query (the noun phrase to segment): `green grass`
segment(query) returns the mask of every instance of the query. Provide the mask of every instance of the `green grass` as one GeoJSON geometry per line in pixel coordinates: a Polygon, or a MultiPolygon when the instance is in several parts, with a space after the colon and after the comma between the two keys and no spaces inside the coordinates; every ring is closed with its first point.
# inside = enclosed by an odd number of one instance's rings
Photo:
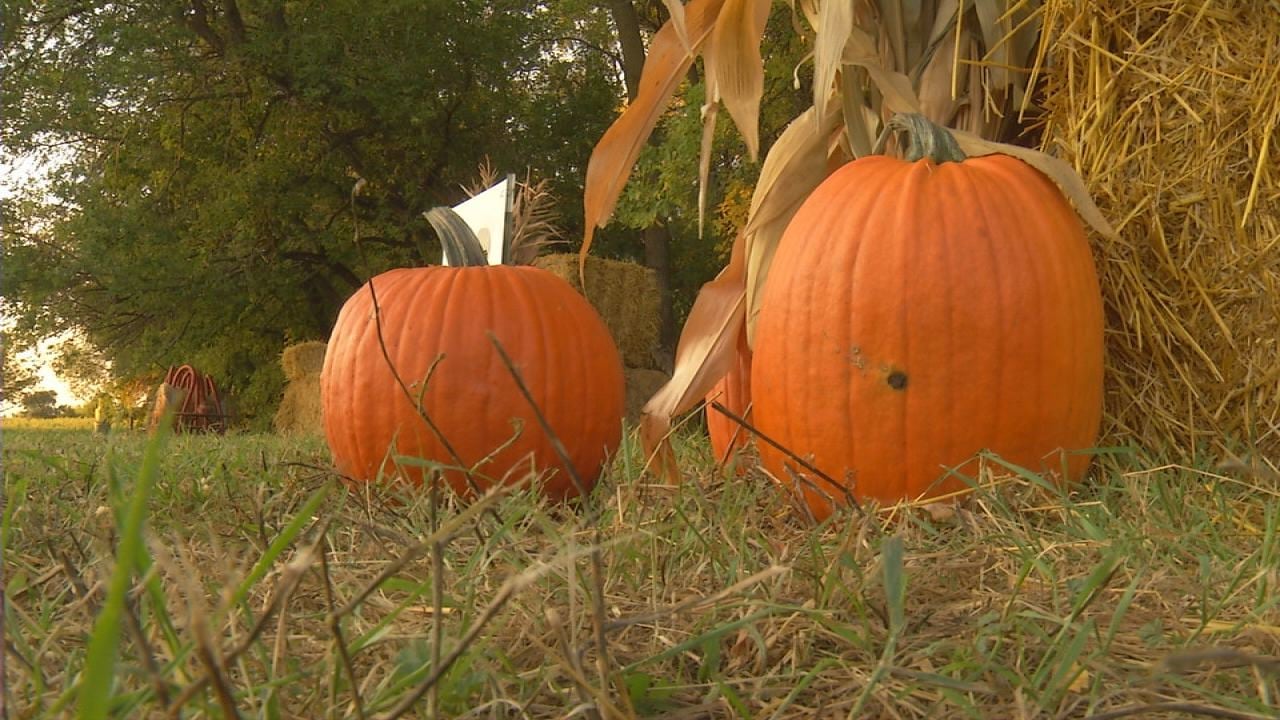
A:
{"type": "Polygon", "coordinates": [[[640,477],[632,438],[594,494],[600,526],[581,510],[547,505],[528,493],[489,496],[469,505],[380,491],[348,492],[328,471],[324,443],[262,435],[176,436],[150,450],[145,435],[6,426],[3,437],[7,686],[11,717],[504,717],[556,718],[593,707],[604,717],[901,718],[1107,718],[1146,708],[1145,717],[1275,717],[1280,687],[1280,490],[1273,482],[1182,466],[1175,457],[1136,468],[1113,456],[1093,484],[1071,496],[1054,493],[1029,476],[985,484],[951,513],[898,507],[865,522],[848,513],[815,530],[758,474],[728,479],[710,466],[710,451],[694,433],[677,439],[689,480],[673,489],[640,477]]]}

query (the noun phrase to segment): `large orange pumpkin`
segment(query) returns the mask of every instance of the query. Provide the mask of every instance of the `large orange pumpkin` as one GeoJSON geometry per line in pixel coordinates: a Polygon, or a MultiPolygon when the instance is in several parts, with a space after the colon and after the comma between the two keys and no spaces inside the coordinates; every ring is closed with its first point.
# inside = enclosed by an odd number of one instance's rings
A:
{"type": "Polygon", "coordinates": [[[751,401],[750,387],[751,377],[751,352],[744,329],[740,334],[733,363],[729,371],[706,396],[706,420],[711,446],[717,463],[724,464],[728,462],[735,451],[746,446],[749,440],[748,433],[741,425],[709,405],[715,400],[734,413],[748,420],[751,401]]]}
{"type": "MultiPolygon", "coordinates": [[[[549,497],[560,499],[577,495],[573,481],[489,338],[491,332],[510,356],[543,415],[565,447],[577,473],[590,490],[608,456],[620,441],[625,384],[619,352],[604,324],[592,306],[565,281],[547,271],[527,266],[463,266],[395,269],[376,276],[345,303],[332,331],[321,376],[325,435],[339,471],[353,479],[365,481],[400,474],[419,484],[424,477],[420,462],[396,464],[394,455],[422,458],[449,465],[481,463],[473,480],[481,491],[494,481],[521,482],[533,471],[554,470],[541,486],[549,497]],[[448,446],[429,428],[414,404],[420,396],[422,410],[435,423],[448,446]],[[409,399],[391,371],[392,365],[408,387],[409,399]],[[379,322],[385,353],[379,342],[379,322]]],[[[447,471],[444,478],[458,492],[469,495],[471,487],[462,471],[447,471]]],[[[483,265],[484,259],[470,236],[466,263],[483,265]]]]}
{"type": "MultiPolygon", "coordinates": [[[[911,137],[950,147],[913,161],[870,155],[839,168],[807,198],[782,237],[765,284],[754,342],[752,376],[753,420],[760,431],[810,462],[857,497],[887,502],[935,496],[965,487],[947,468],[973,472],[976,454],[985,448],[1020,466],[1082,477],[1090,458],[1074,451],[1095,445],[1102,412],[1103,312],[1095,265],[1080,222],[1060,190],[1041,173],[1012,156],[994,155],[964,159],[951,136],[919,118],[911,137]]],[[[776,449],[759,442],[763,466],[780,482],[799,485],[816,517],[825,518],[846,492],[806,473],[776,449]]],[[[906,157],[921,156],[916,146],[906,157]]]]}

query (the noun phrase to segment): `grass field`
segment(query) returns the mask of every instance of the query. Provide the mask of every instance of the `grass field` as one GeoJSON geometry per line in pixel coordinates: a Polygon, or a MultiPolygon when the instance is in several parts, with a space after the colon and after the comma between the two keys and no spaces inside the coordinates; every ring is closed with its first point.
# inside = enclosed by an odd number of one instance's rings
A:
{"type": "Polygon", "coordinates": [[[1280,490],[1273,478],[1184,467],[1174,455],[1156,462],[1112,454],[1092,485],[1067,497],[1027,475],[982,485],[952,513],[903,508],[877,511],[870,520],[848,513],[815,530],[758,474],[727,478],[711,468],[706,442],[692,432],[677,439],[690,478],[679,488],[656,486],[640,476],[635,445],[626,446],[585,509],[547,506],[528,493],[493,495],[464,507],[447,500],[435,509],[426,493],[349,492],[331,476],[323,443],[262,435],[178,436],[150,449],[143,434],[94,435],[86,429],[19,427],[5,423],[3,526],[7,702],[10,717],[474,718],[963,718],[1276,717],[1280,691],[1280,490]]]}

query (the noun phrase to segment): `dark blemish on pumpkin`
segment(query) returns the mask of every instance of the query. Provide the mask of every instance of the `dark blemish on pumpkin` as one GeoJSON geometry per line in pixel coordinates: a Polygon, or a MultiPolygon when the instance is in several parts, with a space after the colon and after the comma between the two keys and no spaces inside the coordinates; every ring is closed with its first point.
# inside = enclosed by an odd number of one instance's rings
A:
{"type": "Polygon", "coordinates": [[[888,375],[887,382],[890,387],[896,390],[903,390],[906,388],[908,379],[906,374],[901,371],[895,370],[888,375]]]}

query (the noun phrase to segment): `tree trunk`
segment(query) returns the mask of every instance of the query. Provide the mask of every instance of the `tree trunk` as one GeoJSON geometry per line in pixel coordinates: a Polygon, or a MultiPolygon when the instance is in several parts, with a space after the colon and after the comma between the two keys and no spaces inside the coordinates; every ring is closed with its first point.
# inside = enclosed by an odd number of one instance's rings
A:
{"type": "MultiPolygon", "coordinates": [[[[646,265],[655,271],[660,297],[660,355],[663,359],[663,365],[669,365],[678,337],[673,308],[670,257],[671,236],[668,228],[659,221],[644,229],[643,238],[646,265]]],[[[632,0],[610,0],[609,6],[617,31],[622,57],[622,68],[628,99],[634,99],[638,91],[641,73],[645,62],[645,50],[638,16],[632,0]]],[[[656,134],[650,136],[650,143],[657,142],[656,134]]]]}

